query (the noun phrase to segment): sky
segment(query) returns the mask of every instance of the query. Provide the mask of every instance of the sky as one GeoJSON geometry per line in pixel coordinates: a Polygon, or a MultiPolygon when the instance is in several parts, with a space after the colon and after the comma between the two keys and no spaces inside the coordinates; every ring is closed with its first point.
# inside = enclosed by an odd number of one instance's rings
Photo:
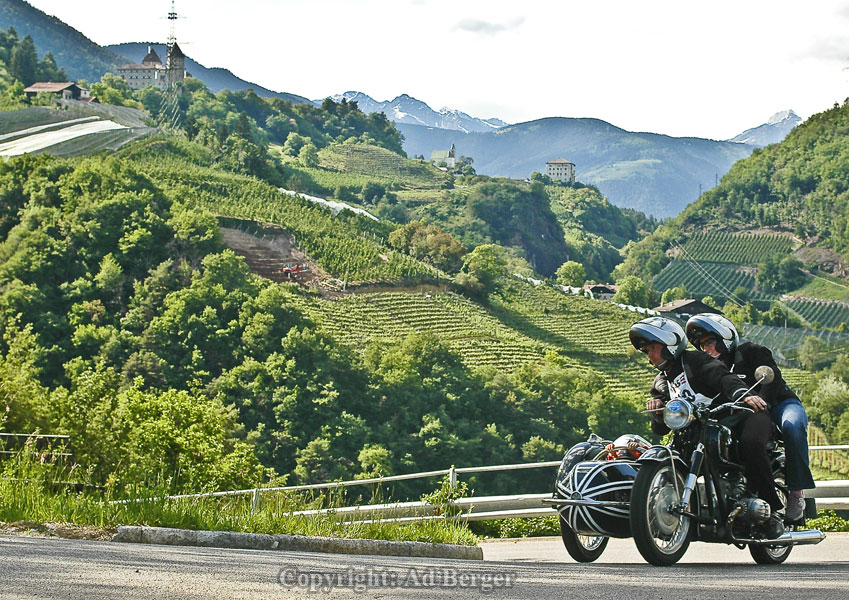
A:
{"type": "MultiPolygon", "coordinates": [[[[176,0],[176,39],[185,53],[206,67],[224,67],[244,79],[272,89],[317,99],[353,89],[381,101],[406,93],[436,108],[450,107],[481,118],[497,117],[512,123],[557,116],[598,118],[628,130],[725,140],[766,121],[774,113],[792,108],[803,119],[849,97],[849,0],[788,1],[784,0],[594,0],[522,0],[176,0]]],[[[64,21],[100,45],[127,42],[166,42],[171,0],[27,0],[33,6],[64,21]]]]}

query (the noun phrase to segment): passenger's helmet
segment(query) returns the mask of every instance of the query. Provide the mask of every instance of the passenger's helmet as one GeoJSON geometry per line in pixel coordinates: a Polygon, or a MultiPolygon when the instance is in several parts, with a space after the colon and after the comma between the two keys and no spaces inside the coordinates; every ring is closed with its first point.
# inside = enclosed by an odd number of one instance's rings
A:
{"type": "Polygon", "coordinates": [[[634,347],[641,351],[649,342],[660,342],[664,347],[662,354],[667,360],[674,357],[679,357],[685,350],[687,346],[687,338],[684,330],[677,322],[664,317],[654,316],[642,320],[632,325],[629,332],[629,338],[634,347]]]}
{"type": "Polygon", "coordinates": [[[716,349],[723,355],[728,355],[734,352],[739,343],[739,334],[731,321],[723,316],[711,313],[703,313],[691,317],[686,324],[686,334],[692,345],[701,351],[700,341],[707,336],[712,336],[716,338],[716,349]]]}

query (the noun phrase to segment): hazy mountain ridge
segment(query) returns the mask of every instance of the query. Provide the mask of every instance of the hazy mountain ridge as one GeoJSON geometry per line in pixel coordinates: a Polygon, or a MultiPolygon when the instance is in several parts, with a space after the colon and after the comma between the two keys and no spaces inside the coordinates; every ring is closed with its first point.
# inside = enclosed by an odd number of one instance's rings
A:
{"type": "Polygon", "coordinates": [[[696,138],[676,138],[659,134],[630,132],[598,119],[554,117],[507,126],[488,133],[466,133],[399,123],[395,124],[405,136],[404,148],[408,155],[430,156],[431,150],[448,148],[455,143],[458,155],[473,156],[476,170],[486,175],[525,178],[533,171],[545,172],[547,160],[562,157],[575,163],[578,181],[595,185],[617,206],[637,209],[657,217],[669,217],[679,213],[702,192],[712,187],[734,162],[749,155],[755,147],[749,145],[696,138]]]}
{"type": "MultiPolygon", "coordinates": [[[[348,91],[331,97],[334,101],[338,102],[344,99],[357,102],[360,109],[365,113],[383,112],[388,118],[396,123],[416,125],[463,132],[468,133],[493,131],[508,124],[497,118],[482,119],[471,116],[461,111],[444,107],[437,111],[433,109],[426,103],[406,94],[402,94],[391,100],[383,101],[378,101],[363,92],[355,91],[348,91]]],[[[322,100],[313,101],[319,105],[322,100]]]]}
{"type": "Polygon", "coordinates": [[[64,68],[69,78],[73,80],[85,79],[90,82],[99,81],[103,74],[109,71],[114,71],[115,66],[125,61],[120,56],[100,46],[72,27],[21,0],[0,0],[0,28],[6,29],[13,27],[16,31],[20,40],[30,34],[40,56],[52,51],[58,65],[64,68]]]}

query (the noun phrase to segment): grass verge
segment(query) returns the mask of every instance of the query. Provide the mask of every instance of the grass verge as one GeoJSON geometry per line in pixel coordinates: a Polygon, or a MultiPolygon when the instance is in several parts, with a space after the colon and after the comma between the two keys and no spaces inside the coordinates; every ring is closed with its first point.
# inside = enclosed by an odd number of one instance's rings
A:
{"type": "Polygon", "coordinates": [[[332,494],[318,496],[290,493],[272,493],[264,495],[258,506],[252,506],[252,495],[209,498],[167,499],[163,489],[138,489],[127,492],[131,498],[149,498],[141,501],[118,503],[109,491],[93,491],[74,481],[73,470],[41,463],[33,453],[21,452],[4,463],[0,483],[0,521],[35,530],[44,529],[47,523],[60,523],[69,528],[91,528],[108,531],[120,525],[141,525],[189,529],[331,537],[477,545],[478,537],[464,524],[453,521],[436,520],[399,523],[377,521],[369,523],[345,523],[330,515],[303,516],[292,514],[305,509],[333,507],[336,501],[332,494]]]}

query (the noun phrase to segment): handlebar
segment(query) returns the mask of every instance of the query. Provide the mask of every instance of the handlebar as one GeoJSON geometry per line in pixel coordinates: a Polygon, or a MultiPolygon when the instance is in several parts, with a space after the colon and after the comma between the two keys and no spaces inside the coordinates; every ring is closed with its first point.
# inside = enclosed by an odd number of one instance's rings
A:
{"type": "Polygon", "coordinates": [[[708,414],[712,415],[717,413],[724,409],[737,410],[746,410],[753,413],[757,412],[749,406],[743,401],[728,402],[708,410],[708,414]]]}

